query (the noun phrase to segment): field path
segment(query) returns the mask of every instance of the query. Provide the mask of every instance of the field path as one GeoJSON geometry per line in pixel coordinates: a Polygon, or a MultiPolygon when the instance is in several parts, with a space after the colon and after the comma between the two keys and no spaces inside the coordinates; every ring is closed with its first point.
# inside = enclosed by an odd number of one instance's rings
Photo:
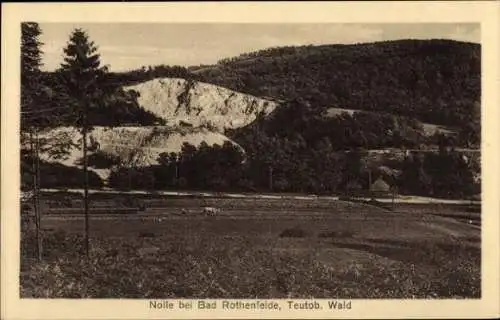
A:
{"type": "MultiPolygon", "coordinates": [[[[191,197],[222,198],[260,199],[278,199],[309,200],[339,200],[339,196],[321,196],[309,194],[301,195],[260,194],[256,193],[249,194],[233,193],[200,192],[164,191],[154,191],[154,192],[139,190],[123,191],[108,189],[89,189],[89,193],[118,194],[138,194],[145,195],[149,194],[159,196],[191,197]]],[[[375,198],[376,201],[384,203],[391,203],[424,204],[460,204],[464,205],[471,204],[481,204],[481,201],[477,201],[448,199],[441,199],[428,197],[412,196],[399,196],[394,199],[380,198],[375,198]]],[[[52,193],[64,191],[59,189],[41,189],[42,192],[52,193]]],[[[78,193],[83,193],[83,189],[66,189],[65,192],[78,193]]],[[[368,198],[355,198],[358,200],[371,200],[368,198]]]]}

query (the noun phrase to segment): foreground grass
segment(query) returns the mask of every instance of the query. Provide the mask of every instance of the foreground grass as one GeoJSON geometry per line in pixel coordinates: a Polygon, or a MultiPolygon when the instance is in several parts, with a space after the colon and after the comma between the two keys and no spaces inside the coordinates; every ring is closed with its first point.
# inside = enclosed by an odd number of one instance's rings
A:
{"type": "MultiPolygon", "coordinates": [[[[57,232],[46,235],[44,241],[44,259],[41,263],[30,259],[31,252],[23,251],[20,283],[21,297],[50,298],[293,298],[480,298],[480,250],[461,243],[441,244],[433,242],[405,243],[386,243],[352,238],[348,235],[323,233],[319,235],[306,232],[296,237],[287,238],[277,235],[255,236],[228,234],[157,235],[153,234],[127,237],[97,237],[91,239],[92,254],[88,260],[83,254],[83,240],[80,235],[57,232]],[[352,259],[352,253],[363,252],[363,259],[352,259]]],[[[31,237],[23,237],[23,248],[33,248],[31,237]]]]}

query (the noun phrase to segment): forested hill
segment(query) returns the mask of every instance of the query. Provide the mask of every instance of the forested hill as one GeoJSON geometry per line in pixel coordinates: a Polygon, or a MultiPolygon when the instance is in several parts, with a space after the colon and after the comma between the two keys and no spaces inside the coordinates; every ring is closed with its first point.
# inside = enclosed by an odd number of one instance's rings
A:
{"type": "Polygon", "coordinates": [[[272,48],[222,60],[216,65],[190,69],[199,80],[257,96],[288,100],[300,97],[310,103],[315,108],[324,109],[330,107],[379,111],[413,117],[425,122],[453,126],[471,125],[479,119],[481,62],[481,49],[479,44],[444,40],[402,40],[366,44],[307,46],[272,48]]]}
{"type": "Polygon", "coordinates": [[[414,118],[422,122],[449,126],[479,132],[480,110],[481,49],[479,44],[444,40],[400,40],[352,45],[335,45],[284,47],[272,48],[221,60],[217,65],[190,67],[160,65],[144,67],[136,70],[107,74],[108,79],[116,86],[134,85],[157,78],[181,78],[215,84],[235,91],[277,101],[288,101],[301,98],[318,111],[335,108],[376,111],[414,118]]]}

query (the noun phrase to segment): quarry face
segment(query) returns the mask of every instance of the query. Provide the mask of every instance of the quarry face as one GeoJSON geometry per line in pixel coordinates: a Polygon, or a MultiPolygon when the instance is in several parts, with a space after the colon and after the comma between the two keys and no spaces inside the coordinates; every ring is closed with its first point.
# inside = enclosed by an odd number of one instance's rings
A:
{"type": "MultiPolygon", "coordinates": [[[[89,136],[89,142],[95,142],[99,150],[106,153],[118,156],[125,165],[146,166],[157,164],[158,156],[162,153],[180,153],[184,142],[198,147],[203,141],[210,146],[221,145],[228,141],[242,148],[223,134],[225,130],[243,127],[255,121],[259,115],[265,116],[274,111],[278,104],[274,102],[237,92],[214,85],[181,79],[169,78],[152,80],[124,88],[124,90],[133,90],[138,93],[138,102],[141,107],[166,120],[167,124],[163,126],[127,126],[110,128],[95,126],[89,136]]],[[[64,134],[77,146],[81,145],[81,136],[77,129],[72,127],[61,127],[50,130],[42,135],[47,136],[60,136],[64,134]]],[[[67,166],[73,166],[80,167],[81,152],[79,147],[73,147],[66,159],[51,160],[47,154],[41,156],[44,160],[61,163],[67,166]]],[[[105,179],[109,176],[109,170],[100,170],[89,168],[105,179]]]]}
{"type": "Polygon", "coordinates": [[[206,127],[214,131],[222,132],[226,129],[233,129],[243,127],[255,121],[258,115],[268,116],[277,107],[277,103],[253,96],[233,91],[216,85],[176,78],[164,78],[162,79],[155,79],[132,86],[124,87],[124,90],[133,90],[138,93],[138,103],[142,107],[167,121],[169,125],[173,126],[186,123],[194,127],[206,127]]]}

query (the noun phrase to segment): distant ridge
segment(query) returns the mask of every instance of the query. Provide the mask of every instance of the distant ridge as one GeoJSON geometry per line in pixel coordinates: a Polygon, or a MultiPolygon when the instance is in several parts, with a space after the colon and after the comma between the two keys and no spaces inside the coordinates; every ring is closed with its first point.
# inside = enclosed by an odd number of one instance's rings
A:
{"type": "Polygon", "coordinates": [[[293,46],[272,48],[244,54],[237,57],[223,59],[211,67],[205,66],[201,69],[191,68],[199,80],[257,96],[265,96],[280,100],[287,100],[300,97],[316,108],[325,108],[335,106],[350,109],[387,112],[400,115],[414,117],[422,122],[450,126],[462,126],[470,123],[480,115],[476,106],[480,102],[481,44],[441,39],[423,40],[407,40],[402,40],[343,45],[293,46]]]}

